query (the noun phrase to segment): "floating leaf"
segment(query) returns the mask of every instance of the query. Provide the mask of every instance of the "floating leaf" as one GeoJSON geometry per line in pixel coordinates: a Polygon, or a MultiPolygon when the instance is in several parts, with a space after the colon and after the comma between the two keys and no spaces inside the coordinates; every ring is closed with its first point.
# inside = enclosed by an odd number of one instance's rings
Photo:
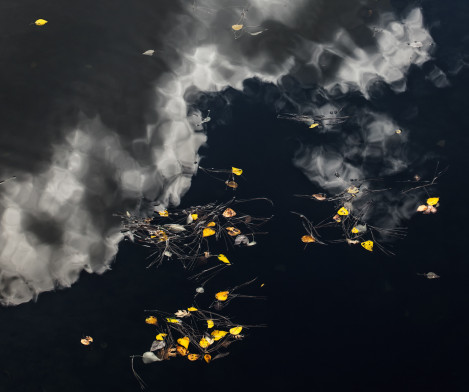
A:
{"type": "Polygon", "coordinates": [[[151,317],[147,317],[145,320],[146,323],[152,325],[156,325],[157,323],[157,318],[154,316],[149,316],[151,317]]]}
{"type": "Polygon", "coordinates": [[[211,236],[215,234],[216,233],[215,230],[214,230],[210,228],[205,228],[204,227],[202,236],[205,237],[211,236]]]}
{"type": "Polygon", "coordinates": [[[238,31],[242,29],[243,27],[243,25],[241,24],[234,24],[236,25],[232,25],[232,29],[235,31],[238,31]]]}
{"type": "Polygon", "coordinates": [[[182,356],[186,356],[187,354],[187,350],[186,348],[181,346],[177,346],[176,350],[177,350],[178,353],[182,356]]]}
{"type": "Polygon", "coordinates": [[[314,128],[318,127],[320,125],[318,123],[315,123],[311,124],[309,128],[311,129],[314,128]]]}
{"type": "Polygon", "coordinates": [[[156,340],[160,341],[164,340],[164,338],[168,335],[165,333],[158,333],[160,334],[156,335],[156,340]]]}
{"type": "Polygon", "coordinates": [[[148,50],[142,53],[143,55],[152,56],[154,54],[155,50],[148,50]]]}
{"type": "Polygon", "coordinates": [[[349,212],[345,207],[341,207],[337,212],[338,215],[345,216],[349,214],[349,212]]]}
{"type": "Polygon", "coordinates": [[[397,134],[401,134],[403,132],[399,129],[398,129],[394,132],[397,134]]]}
{"type": "Polygon", "coordinates": [[[363,248],[371,252],[372,250],[373,252],[373,245],[374,245],[373,241],[367,240],[369,241],[362,242],[361,245],[363,248]]]}
{"type": "Polygon", "coordinates": [[[239,186],[238,185],[235,181],[226,181],[225,183],[227,186],[232,188],[235,189],[239,186]]]}
{"type": "Polygon", "coordinates": [[[316,240],[313,236],[309,235],[304,235],[301,237],[301,241],[304,243],[312,243],[316,241],[316,240]]]}
{"type": "Polygon", "coordinates": [[[222,291],[215,294],[215,298],[220,301],[226,301],[228,297],[229,293],[229,291],[222,291]]]}
{"type": "Polygon", "coordinates": [[[211,335],[215,341],[217,341],[221,339],[228,334],[228,332],[220,330],[215,330],[213,331],[212,331],[211,335]]]}
{"type": "Polygon", "coordinates": [[[353,186],[352,186],[346,189],[347,193],[352,194],[356,194],[360,191],[359,190],[357,187],[353,186]]]}
{"type": "Polygon", "coordinates": [[[353,227],[351,231],[351,232],[355,234],[359,233],[359,231],[357,227],[353,227]]]}
{"type": "Polygon", "coordinates": [[[216,225],[216,223],[212,221],[208,223],[207,226],[208,227],[215,227],[216,225]]]}
{"type": "Polygon", "coordinates": [[[158,214],[162,217],[167,217],[169,216],[169,212],[166,210],[162,211],[158,211],[158,214]]]}
{"type": "Polygon", "coordinates": [[[241,234],[241,230],[238,229],[234,227],[226,227],[225,229],[230,236],[236,236],[240,234],[241,234]]]}
{"type": "Polygon", "coordinates": [[[195,213],[190,215],[193,220],[194,221],[198,219],[198,214],[195,213]]]}
{"type": "Polygon", "coordinates": [[[223,213],[222,215],[226,218],[233,217],[237,214],[236,213],[233,209],[229,208],[227,208],[223,213]]]}
{"type": "Polygon", "coordinates": [[[219,260],[226,264],[230,264],[230,262],[226,256],[222,254],[220,254],[217,256],[219,260]]]}
{"type": "Polygon", "coordinates": [[[181,320],[180,319],[172,318],[166,318],[166,321],[170,323],[179,324],[181,323],[181,320]]]}
{"type": "Polygon", "coordinates": [[[188,349],[189,341],[190,343],[189,337],[186,336],[186,337],[181,338],[177,339],[177,343],[187,349],[188,349]]]}
{"type": "Polygon", "coordinates": [[[213,328],[214,324],[213,320],[209,319],[208,321],[207,319],[207,327],[210,328],[208,329],[213,328]]]}
{"type": "Polygon", "coordinates": [[[187,310],[191,312],[199,311],[198,310],[198,309],[194,307],[189,307],[187,310]]]}
{"type": "Polygon", "coordinates": [[[242,326],[236,326],[238,327],[234,327],[229,330],[230,334],[235,335],[239,335],[241,332],[243,328],[242,326]]]}
{"type": "Polygon", "coordinates": [[[327,199],[327,197],[323,194],[313,194],[312,197],[319,201],[323,201],[327,199]]]}
{"type": "Polygon", "coordinates": [[[43,19],[39,19],[35,21],[34,24],[38,26],[42,26],[46,24],[47,22],[48,24],[48,21],[43,19]]]}
{"type": "Polygon", "coordinates": [[[188,358],[190,361],[195,361],[199,359],[200,357],[200,355],[198,354],[190,354],[189,353],[188,358]]]}
{"type": "Polygon", "coordinates": [[[439,201],[439,197],[431,197],[433,198],[428,198],[427,200],[427,204],[430,206],[436,205],[439,201]]]}
{"type": "Polygon", "coordinates": [[[341,219],[339,215],[337,213],[333,218],[333,220],[339,223],[341,222],[341,219]]]}
{"type": "Polygon", "coordinates": [[[212,359],[210,354],[205,354],[204,357],[205,362],[208,363],[212,360],[210,359],[212,359]]]}
{"type": "Polygon", "coordinates": [[[199,346],[203,348],[207,348],[210,344],[209,340],[204,337],[200,340],[199,345],[199,346]]]}

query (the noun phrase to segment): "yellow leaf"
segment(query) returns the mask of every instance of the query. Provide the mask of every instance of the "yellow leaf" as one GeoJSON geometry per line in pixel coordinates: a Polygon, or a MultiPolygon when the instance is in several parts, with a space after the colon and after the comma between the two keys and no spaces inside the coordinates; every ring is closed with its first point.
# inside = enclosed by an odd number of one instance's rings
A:
{"type": "Polygon", "coordinates": [[[436,205],[439,201],[439,197],[435,197],[431,198],[428,198],[427,200],[427,204],[431,206],[436,205]]]}
{"type": "Polygon", "coordinates": [[[219,330],[213,330],[211,334],[214,340],[217,341],[221,339],[228,334],[228,332],[219,330]]]}
{"type": "Polygon", "coordinates": [[[319,124],[318,123],[314,123],[312,124],[311,124],[309,128],[311,129],[319,126],[319,124]]]}
{"type": "Polygon", "coordinates": [[[243,328],[242,326],[236,326],[238,327],[234,327],[229,330],[230,334],[235,335],[236,335],[240,334],[243,328]]]}
{"type": "Polygon", "coordinates": [[[190,354],[189,353],[188,358],[191,361],[195,361],[199,359],[200,355],[198,354],[190,354]]]}
{"type": "Polygon", "coordinates": [[[194,221],[198,219],[198,214],[194,214],[196,213],[192,214],[191,215],[191,216],[194,221]]]}
{"type": "Polygon", "coordinates": [[[333,221],[334,220],[339,223],[341,222],[341,219],[339,215],[337,214],[333,217],[333,221]]]}
{"type": "Polygon", "coordinates": [[[357,227],[353,227],[351,231],[351,232],[355,234],[359,233],[359,231],[357,227]]]}
{"type": "Polygon", "coordinates": [[[209,354],[205,354],[204,357],[204,359],[208,364],[211,360],[211,355],[209,354]]]}
{"type": "Polygon", "coordinates": [[[166,210],[162,211],[158,211],[158,214],[162,217],[168,217],[169,215],[168,211],[166,210]]]}
{"type": "Polygon", "coordinates": [[[239,176],[243,173],[243,170],[239,168],[232,167],[232,173],[239,176]]]}
{"type": "Polygon", "coordinates": [[[312,243],[316,241],[314,237],[310,235],[304,235],[301,237],[301,241],[305,243],[312,243]]]}
{"type": "Polygon", "coordinates": [[[226,256],[222,254],[219,254],[218,257],[219,260],[226,264],[230,264],[230,262],[226,256]]]}
{"type": "Polygon", "coordinates": [[[158,333],[160,334],[156,335],[156,340],[160,341],[164,340],[164,338],[168,335],[165,333],[158,333]]]}
{"type": "Polygon", "coordinates": [[[229,292],[230,291],[222,291],[215,294],[215,298],[220,301],[224,301],[227,300],[229,292]]]}
{"type": "Polygon", "coordinates": [[[199,343],[199,346],[203,348],[207,348],[210,344],[208,340],[205,337],[201,339],[199,343]]]}
{"type": "Polygon", "coordinates": [[[191,312],[198,311],[198,309],[194,307],[189,307],[187,310],[191,312]]]}
{"type": "Polygon", "coordinates": [[[186,336],[186,337],[181,338],[177,339],[178,344],[179,344],[185,348],[188,349],[189,341],[190,343],[189,337],[186,336]]]}
{"type": "Polygon", "coordinates": [[[264,287],[265,283],[262,283],[260,287],[262,287],[260,288],[264,287]]]}
{"type": "Polygon", "coordinates": [[[46,24],[47,23],[49,22],[43,19],[39,19],[34,22],[37,26],[42,26],[46,24]]]}
{"type": "Polygon", "coordinates": [[[211,236],[215,234],[216,233],[215,230],[214,230],[210,228],[204,228],[203,231],[203,235],[201,236],[206,237],[211,236]]]}
{"type": "Polygon", "coordinates": [[[227,232],[230,236],[236,236],[240,234],[241,234],[241,230],[238,229],[234,227],[227,227],[225,228],[227,232]]]}
{"type": "Polygon", "coordinates": [[[177,346],[177,348],[176,349],[179,354],[183,356],[187,355],[187,350],[186,348],[181,346],[177,346]]]}
{"type": "Polygon", "coordinates": [[[372,250],[373,252],[373,245],[374,245],[373,241],[367,240],[369,241],[362,242],[361,245],[363,248],[371,252],[372,250]]]}
{"type": "Polygon", "coordinates": [[[243,25],[241,24],[234,24],[236,25],[232,25],[232,29],[235,31],[238,31],[242,29],[243,27],[243,25]]]}
{"type": "Polygon", "coordinates": [[[208,223],[207,226],[208,227],[215,227],[216,225],[216,223],[212,221],[208,223]]]}
{"type": "Polygon", "coordinates": [[[157,318],[153,316],[151,316],[147,318],[146,317],[145,322],[148,324],[152,325],[156,325],[157,323],[157,318]]]}
{"type": "Polygon", "coordinates": [[[174,318],[166,318],[166,321],[170,323],[179,324],[180,324],[181,320],[174,318]]]}
{"type": "Polygon", "coordinates": [[[208,321],[207,319],[207,327],[210,328],[208,329],[213,328],[214,324],[213,320],[209,319],[208,321]]]}
{"type": "Polygon", "coordinates": [[[349,214],[349,212],[345,207],[341,207],[337,212],[338,216],[339,215],[345,216],[349,214]]]}

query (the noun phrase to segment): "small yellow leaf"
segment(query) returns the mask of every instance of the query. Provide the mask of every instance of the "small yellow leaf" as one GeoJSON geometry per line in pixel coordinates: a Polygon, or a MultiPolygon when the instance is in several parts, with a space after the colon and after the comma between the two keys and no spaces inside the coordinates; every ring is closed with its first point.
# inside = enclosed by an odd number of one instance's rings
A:
{"type": "Polygon", "coordinates": [[[46,24],[47,23],[49,22],[43,19],[39,19],[34,22],[37,26],[42,26],[46,24]]]}
{"type": "Polygon", "coordinates": [[[238,327],[234,327],[229,330],[230,334],[235,335],[236,335],[240,334],[243,328],[242,326],[236,326],[238,327]]]}
{"type": "Polygon", "coordinates": [[[146,317],[145,322],[148,324],[152,325],[156,325],[157,323],[157,318],[153,316],[151,316],[147,318],[146,317]]]}
{"type": "Polygon", "coordinates": [[[232,25],[232,29],[235,31],[238,31],[242,29],[243,27],[243,25],[241,24],[234,24],[236,25],[232,25]]]}
{"type": "Polygon", "coordinates": [[[260,287],[262,287],[260,288],[264,287],[265,283],[262,283],[260,287]]]}
{"type": "Polygon", "coordinates": [[[193,312],[198,311],[198,309],[194,307],[190,307],[187,309],[189,312],[193,312]]]}
{"type": "Polygon", "coordinates": [[[165,333],[158,333],[160,334],[156,335],[156,340],[160,341],[164,340],[164,338],[168,335],[165,333]]]}
{"type": "Polygon", "coordinates": [[[356,234],[360,232],[358,228],[357,227],[353,227],[351,231],[352,233],[356,234]]]}
{"type": "Polygon", "coordinates": [[[198,214],[194,213],[195,214],[191,214],[191,216],[193,220],[194,221],[198,219],[198,214]]]}
{"type": "Polygon", "coordinates": [[[301,241],[304,243],[312,243],[316,241],[316,240],[313,236],[309,235],[304,235],[301,237],[301,241]]]}
{"type": "Polygon", "coordinates": [[[176,349],[179,354],[183,356],[187,355],[187,350],[186,348],[181,346],[177,346],[177,348],[176,349]]]}
{"type": "Polygon", "coordinates": [[[188,355],[188,359],[191,361],[195,361],[199,359],[200,357],[200,355],[198,354],[192,354],[194,353],[188,355]]]}
{"type": "Polygon", "coordinates": [[[361,245],[363,248],[371,252],[372,250],[373,252],[373,245],[374,245],[373,241],[367,240],[369,241],[362,242],[361,245]]]}
{"type": "Polygon", "coordinates": [[[311,129],[319,126],[319,124],[318,123],[314,123],[312,124],[311,124],[309,128],[311,129]]]}
{"type": "Polygon", "coordinates": [[[170,323],[179,324],[181,323],[181,320],[174,318],[166,318],[166,321],[170,323]]]}
{"type": "Polygon", "coordinates": [[[226,256],[222,254],[220,254],[217,256],[219,260],[226,264],[230,264],[230,262],[226,256]]]}
{"type": "Polygon", "coordinates": [[[228,297],[229,291],[222,291],[215,294],[215,298],[220,301],[226,301],[228,297]]]}
{"type": "Polygon", "coordinates": [[[357,187],[353,186],[352,186],[346,189],[347,193],[352,194],[356,194],[360,191],[359,190],[357,187]]]}
{"type": "Polygon", "coordinates": [[[216,225],[216,223],[212,221],[208,223],[207,226],[208,227],[215,227],[216,225]]]}
{"type": "Polygon", "coordinates": [[[211,355],[209,354],[205,354],[204,357],[204,361],[205,359],[206,363],[209,363],[211,360],[211,355]]]}
{"type": "Polygon", "coordinates": [[[205,337],[201,339],[199,343],[199,346],[203,348],[207,348],[210,344],[210,343],[205,337]]]}
{"type": "Polygon", "coordinates": [[[239,168],[232,167],[232,173],[239,176],[243,173],[243,170],[239,168]]]}
{"type": "Polygon", "coordinates": [[[214,230],[210,228],[205,228],[204,227],[202,236],[205,237],[211,236],[215,234],[216,233],[215,230],[214,230]]]}
{"type": "Polygon", "coordinates": [[[188,349],[189,341],[190,343],[189,337],[186,336],[186,337],[181,338],[177,339],[177,343],[184,347],[184,348],[188,349]]]}
{"type": "Polygon", "coordinates": [[[208,321],[207,319],[207,327],[210,328],[208,329],[213,328],[214,324],[213,320],[209,319],[208,321]]]}
{"type": "Polygon", "coordinates": [[[211,332],[211,334],[214,340],[217,341],[221,339],[229,333],[227,331],[215,330],[211,332]]]}
{"type": "Polygon", "coordinates": [[[435,197],[431,198],[428,198],[427,200],[427,204],[431,206],[436,205],[439,201],[439,197],[435,197]]]}
{"type": "Polygon", "coordinates": [[[349,214],[349,212],[345,207],[341,207],[337,212],[338,216],[339,215],[345,216],[349,214]]]}
{"type": "Polygon", "coordinates": [[[162,211],[158,211],[158,214],[162,217],[168,217],[169,215],[168,211],[166,210],[162,211]]]}

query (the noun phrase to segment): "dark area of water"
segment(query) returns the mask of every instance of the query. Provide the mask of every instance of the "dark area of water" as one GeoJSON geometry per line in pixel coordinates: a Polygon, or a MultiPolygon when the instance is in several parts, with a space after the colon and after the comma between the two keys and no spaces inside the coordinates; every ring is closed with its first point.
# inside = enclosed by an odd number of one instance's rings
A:
{"type": "MultiPolygon", "coordinates": [[[[249,80],[244,93],[229,91],[231,106],[217,109],[215,97],[210,104],[230,121],[210,129],[204,167],[242,167],[247,175],[237,194],[241,198],[259,196],[269,197],[276,203],[271,212],[276,216],[266,227],[271,234],[259,238],[257,247],[234,251],[232,258],[237,262],[228,279],[240,283],[257,275],[269,300],[253,304],[241,299],[226,309],[236,319],[269,324],[267,328],[252,329],[244,342],[232,345],[231,355],[209,365],[178,360],[136,367],[152,391],[212,390],[419,391],[463,391],[468,384],[469,318],[468,312],[469,288],[467,182],[466,170],[469,166],[469,121],[467,91],[469,72],[465,69],[451,79],[452,87],[439,90],[425,79],[422,70],[413,69],[409,77],[409,93],[384,97],[381,104],[397,115],[411,101],[418,106],[419,116],[412,123],[411,143],[418,144],[423,151],[433,151],[449,168],[437,187],[442,204],[438,214],[430,216],[417,215],[408,224],[408,236],[395,244],[396,257],[389,257],[341,245],[303,249],[299,242],[300,224],[289,211],[315,212],[310,201],[295,199],[292,195],[318,191],[290,161],[304,135],[302,127],[278,121],[270,103],[275,99],[276,89],[249,80]],[[426,280],[416,274],[433,270],[442,277],[438,280],[426,280]],[[435,144],[443,138],[446,142],[443,148],[435,144]]],[[[146,269],[145,250],[123,242],[112,270],[101,276],[84,274],[72,288],[40,295],[37,302],[0,310],[0,392],[137,391],[139,387],[131,372],[129,355],[146,352],[153,338],[153,331],[144,322],[144,309],[158,308],[169,311],[189,306],[195,286],[187,282],[186,276],[177,262],[168,263],[159,268],[146,269]],[[95,344],[87,349],[78,340],[84,335],[94,336],[95,344]]],[[[443,52],[451,52],[454,40],[469,36],[466,25],[467,4],[460,0],[452,5],[423,2],[426,18],[442,22],[431,34],[443,52]]],[[[183,201],[186,206],[231,197],[221,184],[200,173],[183,201]]],[[[30,101],[19,114],[28,117],[30,101]]],[[[91,16],[95,4],[84,4],[91,16]]],[[[34,20],[37,10],[25,20],[34,20]]],[[[45,97],[50,89],[41,88],[45,97]]],[[[436,164],[431,161],[425,171],[436,164]]],[[[37,113],[29,120],[37,121],[37,113]]]]}

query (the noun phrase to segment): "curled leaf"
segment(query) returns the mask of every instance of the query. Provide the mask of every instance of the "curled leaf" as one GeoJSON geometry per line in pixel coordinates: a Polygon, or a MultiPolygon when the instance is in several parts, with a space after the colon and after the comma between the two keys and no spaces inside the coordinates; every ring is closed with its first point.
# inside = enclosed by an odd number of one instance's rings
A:
{"type": "Polygon", "coordinates": [[[176,350],[177,350],[178,353],[182,356],[186,356],[187,354],[187,350],[186,348],[181,346],[177,346],[176,350]]]}
{"type": "Polygon", "coordinates": [[[323,201],[327,199],[327,197],[323,194],[313,194],[312,197],[319,201],[323,201]]]}
{"type": "Polygon", "coordinates": [[[205,362],[208,363],[212,360],[210,359],[212,359],[210,354],[205,354],[204,357],[205,362]]]}
{"type": "Polygon", "coordinates": [[[229,208],[227,208],[223,213],[222,215],[226,218],[233,217],[237,214],[236,213],[233,209],[229,208]]]}
{"type": "Polygon", "coordinates": [[[241,230],[238,229],[234,227],[226,227],[225,229],[230,236],[236,236],[240,234],[241,234],[241,230]]]}

